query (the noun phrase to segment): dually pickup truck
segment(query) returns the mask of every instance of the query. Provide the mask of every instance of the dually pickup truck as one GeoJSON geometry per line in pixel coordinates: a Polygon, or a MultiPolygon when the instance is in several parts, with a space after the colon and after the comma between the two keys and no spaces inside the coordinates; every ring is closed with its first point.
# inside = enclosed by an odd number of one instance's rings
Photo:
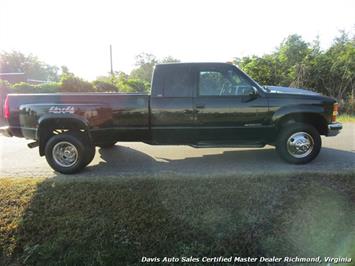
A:
{"type": "Polygon", "coordinates": [[[91,162],[95,154],[95,146],[106,148],[114,145],[118,141],[139,141],[156,145],[191,145],[197,147],[225,146],[230,147],[262,147],[268,144],[275,146],[280,157],[289,163],[300,164],[308,163],[318,155],[321,147],[321,135],[336,136],[343,127],[336,120],[338,106],[335,100],[311,91],[291,88],[261,86],[236,66],[226,63],[175,63],[157,65],[154,71],[151,90],[151,95],[137,94],[103,93],[16,94],[8,94],[4,104],[4,116],[8,125],[1,128],[0,132],[5,135],[25,138],[35,140],[27,146],[32,148],[38,146],[40,156],[45,156],[48,163],[54,170],[66,174],[78,172],[91,162]]]}

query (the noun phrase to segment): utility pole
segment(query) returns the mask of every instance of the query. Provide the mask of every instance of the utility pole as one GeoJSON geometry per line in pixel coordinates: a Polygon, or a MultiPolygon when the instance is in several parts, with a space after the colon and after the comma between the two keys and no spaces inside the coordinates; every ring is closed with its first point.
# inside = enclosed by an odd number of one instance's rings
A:
{"type": "Polygon", "coordinates": [[[110,66],[111,70],[110,73],[111,71],[111,76],[112,84],[114,83],[113,81],[114,75],[113,68],[112,53],[112,46],[110,43],[110,66]]]}

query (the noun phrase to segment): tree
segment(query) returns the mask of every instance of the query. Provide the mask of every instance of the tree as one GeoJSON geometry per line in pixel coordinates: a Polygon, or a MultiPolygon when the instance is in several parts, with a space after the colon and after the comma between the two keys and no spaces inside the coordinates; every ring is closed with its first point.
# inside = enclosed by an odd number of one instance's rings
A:
{"type": "Polygon", "coordinates": [[[341,31],[339,36],[336,37],[331,47],[325,51],[321,51],[318,38],[311,44],[307,43],[298,35],[291,35],[284,40],[276,51],[270,54],[260,57],[254,56],[250,57],[236,58],[234,62],[236,63],[251,76],[262,84],[266,84],[301,87],[310,88],[322,93],[338,98],[339,101],[345,98],[353,92],[355,88],[355,37],[350,37],[346,32],[341,31]]]}
{"type": "Polygon", "coordinates": [[[308,80],[309,84],[317,88],[323,93],[335,97],[340,101],[350,95],[355,88],[355,41],[353,38],[349,38],[348,34],[340,31],[340,36],[336,37],[331,47],[327,50],[318,54],[313,60],[309,67],[308,80]]]}
{"type": "Polygon", "coordinates": [[[64,67],[64,69],[62,66],[62,72],[60,80],[61,84],[60,88],[59,88],[61,92],[91,92],[95,91],[94,88],[93,84],[82,79],[74,75],[73,73],[69,72],[68,68],[64,67]]]}
{"type": "Polygon", "coordinates": [[[138,67],[133,70],[132,69],[130,76],[131,78],[141,80],[150,83],[154,67],[158,62],[157,58],[154,55],[146,53],[142,53],[136,56],[136,61],[135,65],[138,67]]]}
{"type": "Polygon", "coordinates": [[[168,63],[179,62],[181,61],[171,56],[164,57],[163,59],[159,60],[158,61],[157,57],[151,54],[147,53],[142,53],[137,56],[136,57],[136,68],[132,70],[130,74],[130,78],[132,78],[136,80],[141,80],[146,83],[150,84],[151,82],[154,66],[159,63],[168,63]]]}
{"type": "Polygon", "coordinates": [[[309,45],[309,44],[304,41],[300,35],[294,34],[289,36],[288,36],[285,41],[281,44],[277,52],[276,51],[277,56],[280,61],[280,62],[284,64],[285,68],[289,68],[298,64],[302,62],[310,52],[309,45]]]}
{"type": "Polygon", "coordinates": [[[236,64],[255,79],[258,83],[265,85],[269,85],[276,84],[276,65],[275,58],[269,54],[265,56],[261,57],[254,56],[250,57],[245,57],[241,59],[235,59],[234,63],[236,64]]]}
{"type": "Polygon", "coordinates": [[[158,62],[161,63],[179,63],[180,61],[180,60],[175,58],[171,56],[167,56],[165,57],[158,62]]]}
{"type": "Polygon", "coordinates": [[[252,77],[262,84],[289,86],[303,86],[306,67],[305,62],[311,51],[309,44],[304,41],[301,36],[294,34],[287,37],[273,53],[265,55],[261,57],[254,56],[250,57],[245,57],[241,59],[236,58],[235,62],[252,77]]]}
{"type": "Polygon", "coordinates": [[[74,76],[74,73],[70,72],[68,67],[64,65],[62,66],[61,67],[61,73],[60,78],[64,76],[74,76]]]}
{"type": "Polygon", "coordinates": [[[26,55],[17,51],[10,52],[4,52],[0,53],[0,72],[7,73],[25,73],[26,77],[30,79],[42,80],[47,81],[59,81],[58,71],[58,67],[49,65],[45,63],[40,61],[37,57],[33,56],[32,54],[26,55]]]}

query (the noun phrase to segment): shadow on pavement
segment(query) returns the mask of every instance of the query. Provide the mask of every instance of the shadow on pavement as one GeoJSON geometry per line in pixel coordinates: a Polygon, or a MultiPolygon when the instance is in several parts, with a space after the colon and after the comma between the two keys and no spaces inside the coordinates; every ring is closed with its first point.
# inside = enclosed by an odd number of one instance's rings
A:
{"type": "Polygon", "coordinates": [[[355,171],[355,153],[328,148],[323,148],[317,158],[309,164],[301,165],[295,165],[289,164],[281,160],[273,148],[269,149],[249,150],[225,151],[222,153],[205,155],[196,157],[193,155],[186,154],[186,157],[181,159],[170,159],[168,157],[153,157],[147,154],[128,147],[116,146],[110,149],[99,149],[98,152],[102,160],[99,164],[90,166],[82,174],[115,175],[122,173],[143,174],[156,174],[170,172],[179,174],[200,175],[207,175],[244,173],[257,174],[263,173],[267,174],[291,172],[322,172],[327,173],[332,172],[337,173],[340,171],[355,171]]]}

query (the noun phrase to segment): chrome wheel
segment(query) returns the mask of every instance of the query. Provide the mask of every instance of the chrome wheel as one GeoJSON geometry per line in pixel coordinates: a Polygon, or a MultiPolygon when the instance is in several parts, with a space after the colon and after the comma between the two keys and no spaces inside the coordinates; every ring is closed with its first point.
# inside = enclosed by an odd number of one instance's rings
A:
{"type": "Polygon", "coordinates": [[[70,142],[64,141],[63,141],[56,143],[52,150],[52,155],[55,162],[62,167],[70,167],[76,164],[78,160],[78,151],[76,147],[72,144],[70,142]]]}
{"type": "Polygon", "coordinates": [[[297,132],[290,136],[287,141],[287,150],[290,155],[296,158],[303,158],[307,156],[313,151],[314,145],[314,141],[311,135],[305,132],[297,132]]]}

